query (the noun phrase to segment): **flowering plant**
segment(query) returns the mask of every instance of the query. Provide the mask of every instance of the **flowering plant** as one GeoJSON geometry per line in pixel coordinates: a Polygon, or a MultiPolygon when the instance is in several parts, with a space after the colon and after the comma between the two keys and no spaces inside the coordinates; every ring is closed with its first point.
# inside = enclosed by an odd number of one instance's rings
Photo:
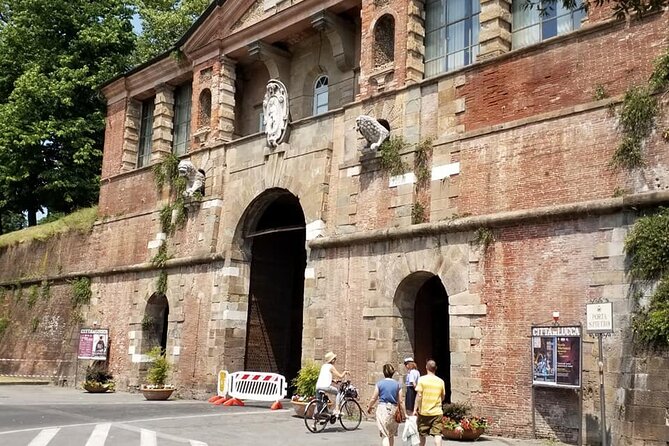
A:
{"type": "Polygon", "coordinates": [[[464,417],[459,420],[455,420],[446,416],[444,416],[443,420],[444,428],[448,430],[470,430],[487,429],[489,421],[486,417],[470,416],[464,417]]]}
{"type": "Polygon", "coordinates": [[[486,429],[489,425],[490,421],[488,418],[470,415],[471,408],[468,404],[458,403],[452,403],[443,405],[444,418],[443,416],[443,425],[445,431],[455,431],[461,438],[462,434],[466,431],[472,432],[486,429]]]}

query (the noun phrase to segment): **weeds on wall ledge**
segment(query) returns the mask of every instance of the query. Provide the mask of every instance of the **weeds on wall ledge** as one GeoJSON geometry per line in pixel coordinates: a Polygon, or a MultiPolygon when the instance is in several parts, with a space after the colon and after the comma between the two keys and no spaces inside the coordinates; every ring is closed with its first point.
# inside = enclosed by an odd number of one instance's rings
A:
{"type": "MultiPolygon", "coordinates": [[[[668,93],[669,85],[669,49],[655,61],[653,72],[647,84],[643,86],[637,86],[629,88],[624,97],[619,115],[619,127],[622,134],[622,140],[614,154],[611,163],[614,167],[624,168],[629,170],[642,167],[644,163],[642,150],[644,142],[651,134],[656,127],[657,118],[661,110],[661,105],[658,98],[668,93]]],[[[662,134],[665,139],[669,139],[669,129],[664,129],[662,134]]]]}
{"type": "Polygon", "coordinates": [[[492,229],[485,227],[481,227],[476,230],[475,235],[474,241],[476,245],[480,246],[482,248],[483,252],[487,251],[488,247],[494,242],[494,235],[492,229]]]}

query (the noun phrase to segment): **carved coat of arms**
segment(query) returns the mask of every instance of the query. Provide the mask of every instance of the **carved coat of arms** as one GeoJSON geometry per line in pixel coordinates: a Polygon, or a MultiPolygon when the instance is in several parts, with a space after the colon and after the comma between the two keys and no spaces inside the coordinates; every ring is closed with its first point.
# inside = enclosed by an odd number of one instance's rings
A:
{"type": "Polygon", "coordinates": [[[284,84],[277,80],[272,79],[268,82],[265,95],[263,101],[263,115],[265,131],[268,143],[270,147],[275,148],[282,142],[286,135],[289,116],[289,104],[287,90],[284,84]]]}

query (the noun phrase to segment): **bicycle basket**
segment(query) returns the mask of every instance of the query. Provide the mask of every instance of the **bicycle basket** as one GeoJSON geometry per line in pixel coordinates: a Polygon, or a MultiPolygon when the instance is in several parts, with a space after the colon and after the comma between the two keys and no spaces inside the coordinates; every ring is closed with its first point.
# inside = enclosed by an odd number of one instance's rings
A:
{"type": "Polygon", "coordinates": [[[344,394],[344,396],[347,397],[355,399],[359,398],[358,397],[358,392],[356,388],[354,386],[350,385],[345,389],[344,394]]]}

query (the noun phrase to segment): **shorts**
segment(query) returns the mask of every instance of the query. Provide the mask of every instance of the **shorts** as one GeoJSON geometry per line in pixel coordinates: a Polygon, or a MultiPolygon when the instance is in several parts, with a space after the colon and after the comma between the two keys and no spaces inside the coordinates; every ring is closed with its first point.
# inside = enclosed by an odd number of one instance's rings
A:
{"type": "Polygon", "coordinates": [[[443,415],[425,416],[418,414],[417,419],[417,426],[420,437],[431,436],[442,436],[443,424],[443,415]]]}

